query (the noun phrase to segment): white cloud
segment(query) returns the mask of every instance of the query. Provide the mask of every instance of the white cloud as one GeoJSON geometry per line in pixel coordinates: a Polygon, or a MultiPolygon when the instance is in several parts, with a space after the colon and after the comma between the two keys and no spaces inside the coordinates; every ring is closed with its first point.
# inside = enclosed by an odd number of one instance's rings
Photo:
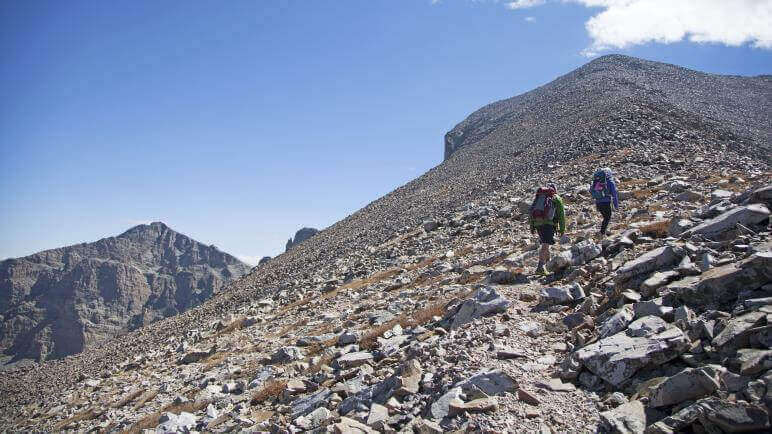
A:
{"type": "Polygon", "coordinates": [[[523,19],[527,22],[534,22],[536,21],[535,17],[531,16],[528,16],[523,19]]]}
{"type": "Polygon", "coordinates": [[[513,10],[518,9],[522,9],[535,7],[544,4],[546,0],[516,0],[505,3],[508,8],[513,10]]]}
{"type": "Polygon", "coordinates": [[[772,1],[765,0],[564,0],[562,1],[582,4],[587,7],[599,7],[604,9],[584,23],[593,44],[582,53],[589,56],[614,48],[621,48],[653,42],[666,44],[686,40],[699,43],[717,43],[733,46],[749,43],[754,47],[772,49],[772,1]]]}

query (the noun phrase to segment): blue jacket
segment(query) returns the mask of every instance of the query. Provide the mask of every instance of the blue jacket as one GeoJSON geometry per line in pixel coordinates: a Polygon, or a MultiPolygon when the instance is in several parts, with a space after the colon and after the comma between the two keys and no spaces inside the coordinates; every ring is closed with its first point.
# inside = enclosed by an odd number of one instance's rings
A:
{"type": "MultiPolygon", "coordinates": [[[[596,200],[596,203],[609,203],[613,200],[614,209],[618,209],[619,205],[618,194],[615,182],[612,175],[609,170],[606,171],[607,179],[607,183],[609,191],[612,195],[610,197],[606,197],[596,200]]],[[[590,187],[590,191],[593,189],[590,187]]]]}

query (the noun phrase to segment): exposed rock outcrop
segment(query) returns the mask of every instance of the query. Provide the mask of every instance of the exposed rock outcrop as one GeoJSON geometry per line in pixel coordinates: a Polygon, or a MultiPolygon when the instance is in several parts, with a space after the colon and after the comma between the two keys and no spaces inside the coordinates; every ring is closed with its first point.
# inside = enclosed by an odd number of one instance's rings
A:
{"type": "Polygon", "coordinates": [[[304,227],[296,232],[294,238],[289,238],[285,246],[285,251],[288,251],[294,247],[298,245],[304,241],[310,238],[319,232],[319,230],[312,228],[304,227]]]}

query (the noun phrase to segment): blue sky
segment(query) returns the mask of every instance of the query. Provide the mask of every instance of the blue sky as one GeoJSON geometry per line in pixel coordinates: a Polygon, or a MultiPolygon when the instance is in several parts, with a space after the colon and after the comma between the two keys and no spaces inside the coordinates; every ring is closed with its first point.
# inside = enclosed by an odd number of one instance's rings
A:
{"type": "Polygon", "coordinates": [[[752,75],[772,73],[772,39],[769,34],[770,2],[762,0],[738,0],[732,12],[721,11],[720,2],[701,0],[693,9],[671,10],[660,0],[487,1],[458,0],[236,1],[143,1],[121,2],[73,1],[3,2],[0,8],[0,198],[0,258],[22,256],[41,250],[117,235],[137,223],[161,220],[177,230],[236,255],[253,258],[280,253],[287,238],[303,225],[324,228],[442,162],[444,133],[481,105],[530,90],[589,61],[592,56],[615,52],[677,64],[714,73],[752,75]],[[703,8],[716,13],[700,17],[703,8]]]}

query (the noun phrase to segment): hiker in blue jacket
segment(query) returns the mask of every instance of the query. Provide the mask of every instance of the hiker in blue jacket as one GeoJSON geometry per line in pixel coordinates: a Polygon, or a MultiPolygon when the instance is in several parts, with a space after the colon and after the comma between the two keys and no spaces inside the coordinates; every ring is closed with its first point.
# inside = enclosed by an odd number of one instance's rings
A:
{"type": "Polygon", "coordinates": [[[607,228],[611,218],[612,212],[611,206],[612,202],[615,210],[619,209],[618,193],[616,188],[616,184],[613,178],[613,173],[610,168],[607,167],[596,170],[590,188],[590,192],[596,203],[596,207],[601,214],[603,218],[600,229],[600,236],[606,236],[607,228]]]}

